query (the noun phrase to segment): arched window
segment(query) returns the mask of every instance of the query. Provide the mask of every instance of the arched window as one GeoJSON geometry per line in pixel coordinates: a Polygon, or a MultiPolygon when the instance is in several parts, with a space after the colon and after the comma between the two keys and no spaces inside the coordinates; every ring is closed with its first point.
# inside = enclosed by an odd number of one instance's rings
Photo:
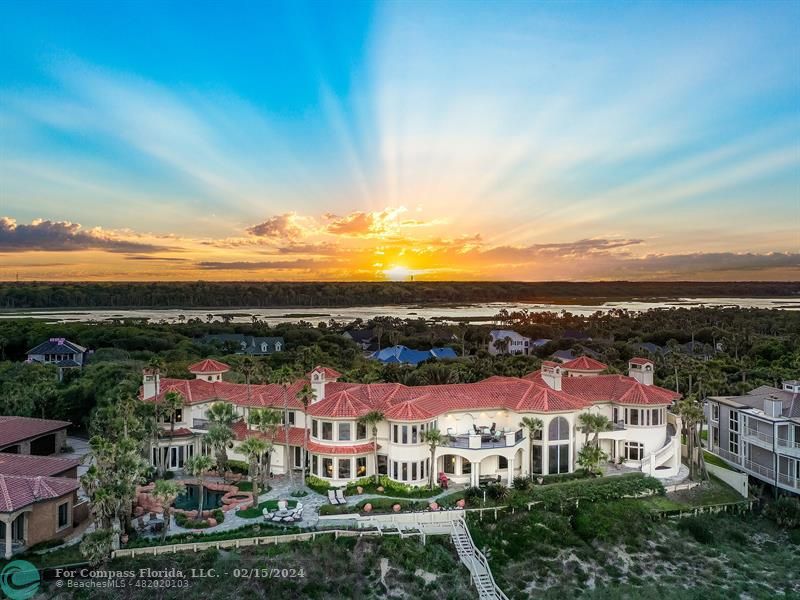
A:
{"type": "Polygon", "coordinates": [[[569,425],[567,420],[562,417],[558,417],[550,421],[548,435],[549,441],[564,440],[569,440],[569,425]]]}

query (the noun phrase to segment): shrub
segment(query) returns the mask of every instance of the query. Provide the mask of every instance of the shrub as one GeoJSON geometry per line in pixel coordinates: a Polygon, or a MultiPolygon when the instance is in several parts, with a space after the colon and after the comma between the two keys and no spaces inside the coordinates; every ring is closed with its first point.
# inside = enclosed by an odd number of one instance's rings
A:
{"type": "Polygon", "coordinates": [[[800,527],[800,499],[784,496],[766,506],[765,515],[776,523],[781,527],[788,529],[792,529],[800,527]]]}
{"type": "Polygon", "coordinates": [[[577,508],[571,522],[573,530],[585,541],[590,542],[595,540],[604,541],[610,541],[633,535],[644,535],[652,527],[649,512],[639,501],[631,499],[625,499],[606,503],[585,503],[577,508]]]}
{"type": "Polygon", "coordinates": [[[707,520],[701,517],[696,517],[692,516],[681,519],[678,524],[678,529],[682,531],[690,533],[695,540],[703,544],[708,544],[712,542],[714,538],[713,534],[707,520]]]}
{"type": "Polygon", "coordinates": [[[228,470],[232,472],[237,473],[244,475],[247,475],[249,471],[249,464],[243,461],[232,460],[228,460],[228,470]]]}
{"type": "Polygon", "coordinates": [[[542,485],[547,485],[557,483],[561,483],[583,479],[591,477],[590,473],[583,469],[577,469],[573,472],[569,473],[546,475],[542,476],[542,485]]]}
{"type": "Polygon", "coordinates": [[[483,490],[475,486],[465,488],[464,493],[464,497],[468,503],[475,502],[479,501],[483,496],[483,490]]]}
{"type": "Polygon", "coordinates": [[[561,509],[566,505],[578,505],[583,502],[595,502],[605,500],[614,500],[626,497],[634,497],[651,494],[665,494],[664,488],[661,482],[654,478],[646,476],[642,473],[633,473],[620,476],[606,477],[535,487],[531,493],[531,499],[543,502],[548,509],[561,509]]]}
{"type": "Polygon", "coordinates": [[[304,490],[299,490],[292,492],[290,495],[293,497],[304,497],[308,495],[308,494],[309,493],[304,490]]]}
{"type": "Polygon", "coordinates": [[[521,476],[517,476],[513,478],[512,486],[515,490],[522,491],[528,491],[532,486],[532,482],[530,478],[521,476]]]}
{"type": "Polygon", "coordinates": [[[501,502],[508,499],[510,493],[508,487],[499,483],[494,484],[487,485],[487,495],[494,500],[498,502],[501,502]]]}
{"type": "Polygon", "coordinates": [[[326,494],[328,490],[332,487],[328,482],[318,477],[313,475],[309,475],[306,479],[306,485],[314,491],[321,494],[326,494]]]}

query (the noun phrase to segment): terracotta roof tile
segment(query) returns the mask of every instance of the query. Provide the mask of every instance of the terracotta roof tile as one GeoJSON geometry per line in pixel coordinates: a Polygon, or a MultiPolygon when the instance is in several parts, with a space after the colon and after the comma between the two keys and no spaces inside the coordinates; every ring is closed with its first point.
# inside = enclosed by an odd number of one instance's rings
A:
{"type": "Polygon", "coordinates": [[[597,371],[602,371],[608,368],[606,365],[596,360],[586,356],[581,356],[563,364],[562,367],[565,370],[597,371]]]}
{"type": "Polygon", "coordinates": [[[76,479],[56,477],[26,476],[0,475],[0,512],[9,513],[39,501],[48,500],[59,498],[73,492],[79,488],[79,483],[76,479]]]}
{"type": "Polygon", "coordinates": [[[230,370],[229,366],[221,362],[211,359],[205,359],[193,364],[188,367],[188,371],[192,373],[215,373],[226,372],[230,370]]]}
{"type": "Polygon", "coordinates": [[[71,423],[64,421],[40,419],[26,417],[10,416],[0,416],[0,447],[4,447],[27,439],[63,429],[71,425],[71,423]]]}
{"type": "Polygon", "coordinates": [[[0,474],[7,475],[32,476],[42,476],[49,477],[58,475],[79,465],[81,461],[74,459],[55,457],[0,453],[0,474]]]}
{"type": "Polygon", "coordinates": [[[630,359],[629,364],[635,364],[639,365],[654,364],[652,360],[645,358],[637,357],[635,357],[630,359]]]}

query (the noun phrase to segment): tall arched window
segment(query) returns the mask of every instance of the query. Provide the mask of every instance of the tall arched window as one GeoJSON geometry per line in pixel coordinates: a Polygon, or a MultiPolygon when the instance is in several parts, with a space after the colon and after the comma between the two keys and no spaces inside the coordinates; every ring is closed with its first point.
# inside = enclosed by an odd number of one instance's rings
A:
{"type": "Polygon", "coordinates": [[[570,472],[569,455],[569,444],[564,442],[568,442],[570,435],[570,430],[568,421],[562,417],[558,417],[550,421],[548,429],[548,471],[550,474],[565,473],[570,472]]]}
{"type": "Polygon", "coordinates": [[[550,441],[567,440],[569,439],[569,425],[567,420],[562,417],[558,417],[550,421],[549,426],[548,437],[550,441]]]}

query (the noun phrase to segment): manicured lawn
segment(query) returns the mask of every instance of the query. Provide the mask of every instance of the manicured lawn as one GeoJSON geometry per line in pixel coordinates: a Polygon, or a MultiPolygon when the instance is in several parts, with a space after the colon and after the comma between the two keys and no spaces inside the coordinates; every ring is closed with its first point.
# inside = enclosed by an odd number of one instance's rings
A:
{"type": "Polygon", "coordinates": [[[728,470],[736,471],[730,466],[723,460],[717,456],[708,452],[707,450],[703,452],[705,463],[710,464],[724,468],[728,470]]]}
{"type": "MultiPolygon", "coordinates": [[[[236,515],[242,518],[255,518],[263,516],[263,509],[265,508],[269,511],[273,511],[277,510],[277,506],[278,500],[266,500],[258,505],[258,507],[253,507],[235,512],[236,515]]],[[[289,508],[294,508],[297,504],[297,500],[287,500],[287,504],[289,508]]]]}

